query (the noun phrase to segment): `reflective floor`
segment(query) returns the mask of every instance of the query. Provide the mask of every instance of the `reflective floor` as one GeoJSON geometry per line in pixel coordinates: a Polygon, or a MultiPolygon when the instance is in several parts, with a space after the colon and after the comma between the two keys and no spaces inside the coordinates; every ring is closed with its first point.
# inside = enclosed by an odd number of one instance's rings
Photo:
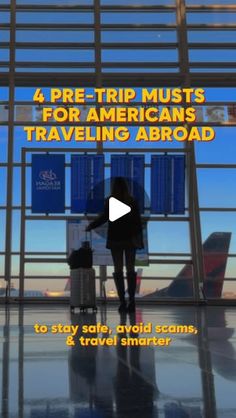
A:
{"type": "MultiPolygon", "coordinates": [[[[162,418],[213,418],[236,418],[236,312],[235,308],[213,307],[139,307],[135,315],[120,317],[115,307],[99,308],[97,314],[71,314],[67,306],[26,305],[25,307],[12,306],[7,308],[1,305],[1,337],[0,341],[1,367],[0,391],[1,397],[1,418],[32,418],[40,417],[61,418],[73,417],[90,418],[127,418],[162,418]],[[172,339],[170,346],[122,346],[120,337],[116,346],[83,346],[79,343],[81,325],[99,323],[108,325],[115,334],[116,325],[123,324],[131,325],[150,322],[154,325],[180,324],[185,325],[193,324],[199,331],[197,335],[170,334],[172,339]],[[35,333],[34,324],[46,325],[49,330],[52,324],[79,325],[79,330],[74,340],[75,346],[67,346],[66,339],[68,334],[35,333]]],[[[87,335],[91,337],[104,337],[103,333],[87,335]]]]}

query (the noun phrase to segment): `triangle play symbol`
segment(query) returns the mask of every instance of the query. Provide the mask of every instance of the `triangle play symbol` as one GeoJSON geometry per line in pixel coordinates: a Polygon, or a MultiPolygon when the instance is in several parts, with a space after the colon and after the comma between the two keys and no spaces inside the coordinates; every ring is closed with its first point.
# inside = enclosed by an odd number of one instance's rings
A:
{"type": "Polygon", "coordinates": [[[109,221],[113,222],[122,217],[132,211],[130,207],[119,200],[113,197],[112,197],[110,198],[109,199],[109,221]]]}

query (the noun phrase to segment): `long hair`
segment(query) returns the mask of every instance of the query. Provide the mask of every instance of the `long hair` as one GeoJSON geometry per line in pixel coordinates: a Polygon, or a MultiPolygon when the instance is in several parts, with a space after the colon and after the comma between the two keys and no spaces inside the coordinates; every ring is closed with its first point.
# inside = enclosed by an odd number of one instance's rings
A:
{"type": "Polygon", "coordinates": [[[112,190],[111,195],[117,199],[123,201],[129,201],[132,197],[129,191],[129,189],[126,178],[120,177],[115,177],[112,182],[112,190]]]}

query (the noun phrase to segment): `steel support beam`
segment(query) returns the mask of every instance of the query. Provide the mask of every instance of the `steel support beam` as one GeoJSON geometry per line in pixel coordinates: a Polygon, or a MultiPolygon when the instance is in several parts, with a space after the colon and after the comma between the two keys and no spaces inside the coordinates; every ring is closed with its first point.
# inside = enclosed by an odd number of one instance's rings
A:
{"type": "Polygon", "coordinates": [[[10,17],[11,24],[10,31],[10,57],[9,80],[9,104],[8,135],[7,158],[7,193],[6,200],[7,208],[6,213],[5,254],[5,280],[7,283],[8,293],[10,289],[11,277],[11,259],[12,237],[12,210],[13,188],[13,166],[14,144],[14,108],[15,86],[15,35],[16,13],[16,0],[11,0],[10,17]]]}
{"type": "MultiPolygon", "coordinates": [[[[194,299],[199,302],[201,298],[200,286],[204,278],[204,269],[202,249],[201,229],[198,199],[198,192],[196,172],[195,151],[193,143],[186,143],[185,147],[190,151],[187,157],[187,184],[189,203],[188,202],[189,209],[190,225],[190,239],[192,255],[193,271],[193,281],[194,299]]],[[[191,87],[189,64],[188,37],[187,34],[186,9],[185,0],[176,0],[178,33],[179,51],[179,58],[181,73],[184,74],[184,80],[183,87],[191,87]]]]}

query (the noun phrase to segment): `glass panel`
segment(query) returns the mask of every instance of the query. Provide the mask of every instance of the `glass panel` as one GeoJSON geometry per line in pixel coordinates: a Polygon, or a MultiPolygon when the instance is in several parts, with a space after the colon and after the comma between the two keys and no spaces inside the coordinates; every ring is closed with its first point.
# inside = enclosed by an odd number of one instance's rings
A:
{"type": "MultiPolygon", "coordinates": [[[[16,87],[15,90],[15,100],[18,101],[27,101],[31,102],[33,101],[33,97],[36,90],[36,87],[16,87]]],[[[46,87],[46,88],[43,89],[43,93],[44,93],[47,100],[49,100],[50,89],[46,87]]]]}
{"type": "Polygon", "coordinates": [[[187,24],[209,24],[207,25],[216,24],[224,24],[236,23],[236,13],[231,11],[227,13],[215,12],[202,12],[198,13],[194,12],[188,12],[187,15],[187,24]]]}
{"type": "MultiPolygon", "coordinates": [[[[52,298],[54,297],[58,298],[63,297],[61,298],[69,297],[70,293],[67,289],[69,276],[68,270],[64,277],[66,277],[68,273],[68,278],[64,278],[60,279],[60,277],[56,279],[51,279],[47,277],[40,277],[40,279],[36,278],[25,278],[25,286],[24,295],[27,299],[27,297],[43,297],[48,298],[48,297],[52,298]]],[[[96,280],[96,295],[99,296],[99,280],[96,280]]],[[[15,290],[16,297],[18,293],[18,281],[14,279],[15,285],[16,283],[15,290]]],[[[40,264],[38,264],[36,272],[40,270],[40,264]]],[[[53,275],[50,268],[49,275],[45,274],[48,276],[53,275]]],[[[33,275],[38,275],[36,274],[34,270],[33,275]]],[[[51,266],[55,268],[55,264],[51,266]]]]}
{"type": "Polygon", "coordinates": [[[19,167],[14,167],[13,172],[13,182],[14,186],[13,201],[13,205],[20,206],[21,204],[21,168],[19,167]]]}
{"type": "Polygon", "coordinates": [[[39,11],[35,12],[20,12],[18,11],[16,15],[16,23],[32,23],[39,24],[43,23],[45,24],[49,23],[53,24],[57,23],[58,24],[74,24],[72,23],[81,24],[86,24],[84,23],[92,24],[94,17],[93,13],[83,12],[79,11],[67,12],[66,13],[62,12],[58,12],[54,11],[53,13],[49,12],[43,12],[39,11]]]}
{"type": "Polygon", "coordinates": [[[31,43],[32,42],[38,43],[43,42],[76,42],[80,43],[89,42],[94,42],[94,31],[85,31],[55,30],[51,31],[49,30],[39,31],[35,30],[31,31],[27,30],[16,30],[16,42],[29,42],[29,38],[31,43]]]}
{"type": "Polygon", "coordinates": [[[0,23],[10,23],[10,12],[6,11],[2,11],[1,9],[0,14],[0,23]]]}
{"type": "Polygon", "coordinates": [[[232,50],[228,49],[219,49],[215,50],[205,49],[203,50],[189,50],[190,61],[193,62],[225,62],[236,62],[236,54],[233,54],[233,48],[232,50]]]}
{"type": "MultiPolygon", "coordinates": [[[[3,279],[4,276],[4,261],[5,257],[1,255],[0,256],[0,277],[1,275],[3,279]]],[[[4,281],[3,283],[1,278],[1,287],[5,286],[4,285],[4,281]]]]}
{"type": "Polygon", "coordinates": [[[223,87],[225,88],[220,87],[216,87],[210,88],[209,87],[205,89],[206,101],[218,101],[222,102],[229,101],[235,101],[236,89],[235,87],[223,87]]]}
{"type": "MultiPolygon", "coordinates": [[[[20,210],[13,210],[13,225],[12,244],[12,250],[16,252],[19,252],[20,250],[20,217],[21,215],[20,210]]],[[[18,186],[17,183],[14,183],[14,194],[20,196],[20,190],[17,194],[17,190],[18,186]]],[[[16,202],[18,203],[13,203],[18,205],[20,203],[16,202]]],[[[20,169],[17,170],[19,170],[18,173],[20,172],[20,169]]],[[[16,172],[15,170],[14,175],[16,172]]]]}
{"type": "Polygon", "coordinates": [[[149,252],[172,253],[182,253],[190,253],[189,229],[187,222],[160,222],[149,222],[148,226],[149,248],[149,252]],[[168,240],[165,238],[168,237],[168,240]]]}
{"type": "Polygon", "coordinates": [[[94,52],[90,50],[81,50],[79,51],[67,49],[54,50],[40,49],[24,49],[16,50],[16,61],[27,62],[39,62],[41,61],[46,63],[55,62],[63,62],[67,61],[75,62],[94,61],[94,52]]]}
{"type": "Polygon", "coordinates": [[[199,201],[200,207],[230,207],[228,208],[236,207],[236,193],[234,193],[236,181],[236,169],[225,169],[198,169],[197,173],[198,179],[199,201]]]}
{"type": "Polygon", "coordinates": [[[118,12],[114,13],[110,12],[103,13],[102,11],[101,16],[101,23],[104,24],[142,24],[171,24],[169,23],[176,24],[176,14],[171,12],[167,13],[161,13],[157,12],[147,13],[143,13],[134,12],[130,13],[124,12],[118,12]]]}
{"type": "MultiPolygon", "coordinates": [[[[40,262],[28,263],[26,264],[25,273],[26,276],[32,276],[30,275],[37,276],[43,276],[49,278],[51,277],[49,276],[69,276],[69,266],[65,263],[58,263],[56,259],[54,263],[40,262]]],[[[53,281],[54,289],[56,289],[58,284],[56,280],[53,281]]],[[[48,286],[47,285],[47,281],[46,280],[44,285],[48,286]]],[[[31,251],[35,251],[32,248],[31,251]]],[[[61,287],[59,283],[59,288],[61,287]]],[[[53,250],[51,247],[51,251],[53,250]]],[[[42,260],[43,256],[41,256],[42,260]]],[[[54,250],[55,252],[55,247],[54,250]]]]}
{"type": "MultiPolygon", "coordinates": [[[[5,236],[6,218],[6,211],[1,209],[0,212],[0,223],[1,227],[0,242],[0,251],[5,251],[5,236]]],[[[4,263],[1,263],[3,268],[4,263]]]]}
{"type": "Polygon", "coordinates": [[[9,98],[9,88],[7,87],[2,87],[1,85],[0,92],[0,101],[4,101],[2,100],[7,101],[9,98]]]}
{"type": "Polygon", "coordinates": [[[102,42],[116,42],[118,43],[123,42],[127,43],[132,42],[136,43],[141,42],[150,42],[157,43],[176,42],[177,36],[175,31],[138,31],[139,30],[131,31],[114,31],[108,30],[106,31],[102,31],[101,34],[102,38],[102,42]]]}
{"type": "MultiPolygon", "coordinates": [[[[11,267],[12,269],[12,273],[11,271],[12,276],[19,276],[19,272],[20,258],[21,257],[15,255],[11,257],[11,261],[12,263],[11,267]]],[[[14,277],[13,280],[15,280],[14,277]]],[[[13,284],[14,286],[14,283],[13,284]]]]}
{"type": "MultiPolygon", "coordinates": [[[[230,257],[229,255],[227,263],[227,268],[225,276],[227,278],[232,278],[236,280],[236,257],[230,257]]],[[[234,284],[236,288],[236,282],[235,284],[231,281],[227,281],[226,280],[225,285],[233,287],[232,286],[232,284],[234,284]]]]}
{"type": "Polygon", "coordinates": [[[7,30],[0,29],[0,42],[9,42],[10,38],[10,32],[7,30]]]}
{"type": "Polygon", "coordinates": [[[222,5],[234,5],[234,4],[233,0],[222,0],[218,1],[214,0],[186,0],[186,4],[189,5],[197,5],[202,6],[219,4],[222,5]]]}
{"type": "Polygon", "coordinates": [[[209,42],[220,43],[226,42],[230,43],[235,41],[236,33],[236,31],[230,30],[225,31],[221,30],[215,30],[193,31],[189,30],[188,33],[188,41],[191,42],[196,42],[196,43],[200,42],[209,43],[209,42]]]}
{"type": "Polygon", "coordinates": [[[235,164],[235,160],[236,146],[235,139],[236,127],[227,127],[223,128],[215,127],[216,136],[215,140],[214,140],[209,143],[196,143],[195,145],[197,161],[199,163],[213,163],[224,164],[228,163],[235,164]]]}
{"type": "MultiPolygon", "coordinates": [[[[81,73],[85,74],[90,73],[94,73],[96,69],[92,68],[88,68],[83,66],[80,69],[79,65],[79,61],[78,63],[78,67],[75,67],[71,68],[70,63],[68,60],[68,66],[66,66],[67,62],[65,62],[65,66],[61,67],[47,67],[49,68],[33,67],[27,66],[27,73],[52,73],[50,74],[59,73],[81,73]]],[[[16,72],[21,73],[25,73],[26,70],[25,67],[18,67],[16,63],[16,72]]]]}
{"type": "Polygon", "coordinates": [[[102,50],[102,58],[103,62],[133,62],[178,62],[178,50],[161,50],[157,52],[159,53],[154,53],[153,50],[141,49],[137,50],[125,50],[127,49],[111,50],[102,50]]]}
{"type": "Polygon", "coordinates": [[[207,66],[207,62],[206,65],[203,67],[194,68],[190,68],[190,72],[193,73],[215,73],[219,75],[223,73],[235,73],[235,68],[233,67],[228,68],[218,67],[219,66],[212,68],[211,66],[209,67],[207,66]]]}
{"type": "Polygon", "coordinates": [[[166,67],[156,68],[143,68],[141,67],[142,63],[141,62],[140,67],[132,68],[124,67],[120,68],[120,67],[107,68],[103,68],[102,72],[103,71],[105,73],[136,73],[140,74],[141,72],[142,74],[149,73],[157,73],[155,74],[162,73],[175,73],[179,72],[179,69],[177,65],[176,68],[168,67],[164,68],[166,67]]]}
{"type": "Polygon", "coordinates": [[[211,234],[216,231],[221,232],[231,232],[232,234],[230,245],[230,253],[236,253],[236,214],[230,212],[226,214],[225,213],[211,212],[201,212],[201,221],[202,235],[203,241],[211,234]]]}
{"type": "Polygon", "coordinates": [[[0,122],[6,122],[7,124],[8,120],[8,117],[9,109],[8,105],[4,104],[6,105],[0,105],[0,122]]]}
{"type": "Polygon", "coordinates": [[[66,226],[64,221],[35,221],[27,221],[26,232],[26,251],[37,251],[50,252],[55,251],[57,252],[66,251],[66,226]]]}
{"type": "Polygon", "coordinates": [[[0,126],[0,162],[6,162],[7,158],[7,152],[8,134],[8,127],[6,126],[0,126]]]}
{"type": "Polygon", "coordinates": [[[48,5],[63,6],[67,6],[76,5],[74,6],[81,5],[93,5],[93,1],[95,0],[59,0],[16,0],[18,5],[48,5]]]}
{"type": "Polygon", "coordinates": [[[141,6],[147,6],[151,5],[156,6],[162,5],[160,6],[171,5],[175,5],[175,0],[114,0],[101,0],[101,5],[109,5],[113,6],[114,5],[120,5],[141,6]]]}
{"type": "Polygon", "coordinates": [[[7,49],[0,49],[0,62],[8,62],[9,60],[9,50],[7,49]]]}
{"type": "Polygon", "coordinates": [[[6,205],[6,192],[7,188],[6,187],[7,169],[2,167],[0,167],[0,182],[1,186],[0,201],[0,206],[6,205]]]}

